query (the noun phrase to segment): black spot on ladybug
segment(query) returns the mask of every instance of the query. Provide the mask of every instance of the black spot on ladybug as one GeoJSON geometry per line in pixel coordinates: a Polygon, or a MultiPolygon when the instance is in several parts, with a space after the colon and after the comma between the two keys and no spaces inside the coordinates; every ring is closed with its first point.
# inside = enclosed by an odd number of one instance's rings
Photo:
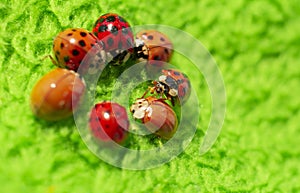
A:
{"type": "Polygon", "coordinates": [[[156,55],[156,56],[153,57],[154,60],[160,60],[160,57],[156,55]]]}
{"type": "Polygon", "coordinates": [[[182,79],[180,79],[176,81],[178,82],[176,83],[180,84],[184,82],[184,80],[182,79]]]}
{"type": "Polygon", "coordinates": [[[69,60],[69,56],[65,56],[64,58],[64,62],[68,62],[69,60]]]}
{"type": "Polygon", "coordinates": [[[114,35],[117,35],[118,33],[118,28],[116,26],[112,26],[111,31],[114,35]]]}
{"type": "Polygon", "coordinates": [[[77,29],[72,29],[73,32],[77,31],[75,30],[77,29]]]}
{"type": "Polygon", "coordinates": [[[123,49],[123,45],[121,41],[118,43],[118,47],[121,51],[123,49]]]}
{"type": "Polygon", "coordinates": [[[101,17],[98,21],[100,23],[101,23],[106,19],[101,17]]]}
{"type": "Polygon", "coordinates": [[[122,33],[126,35],[127,33],[128,35],[128,29],[126,27],[122,26],[122,33]]]}
{"type": "Polygon", "coordinates": [[[161,41],[165,41],[165,40],[162,36],[160,39],[161,41]]]}
{"type": "Polygon", "coordinates": [[[110,16],[106,18],[106,21],[109,22],[114,22],[116,20],[115,16],[110,16]]]}
{"type": "Polygon", "coordinates": [[[64,43],[61,43],[60,46],[61,49],[65,48],[64,47],[64,43]]]}
{"type": "Polygon", "coordinates": [[[123,17],[119,16],[118,17],[121,22],[127,23],[127,22],[123,17]]]}
{"type": "Polygon", "coordinates": [[[86,37],[87,35],[87,33],[85,32],[80,32],[80,34],[82,37],[86,37]]]}
{"type": "Polygon", "coordinates": [[[153,36],[151,35],[150,34],[147,38],[150,40],[153,40],[153,36]]]}
{"type": "Polygon", "coordinates": [[[68,33],[67,36],[72,36],[74,34],[72,33],[68,33]]]}
{"type": "Polygon", "coordinates": [[[115,133],[113,137],[113,140],[117,140],[121,139],[121,137],[119,133],[115,133]]]}
{"type": "Polygon", "coordinates": [[[169,76],[168,75],[165,81],[170,88],[174,88],[177,89],[178,88],[178,84],[177,83],[174,79],[169,76]]]}
{"type": "Polygon", "coordinates": [[[78,56],[79,55],[79,51],[75,49],[73,50],[72,51],[72,55],[74,56],[78,56]]]}
{"type": "Polygon", "coordinates": [[[131,38],[128,38],[126,41],[128,48],[132,48],[133,46],[133,42],[131,38]]]}
{"type": "Polygon", "coordinates": [[[79,43],[79,45],[83,47],[87,45],[86,44],[84,40],[81,40],[77,43],[79,43]]]}
{"type": "Polygon", "coordinates": [[[107,30],[107,26],[105,25],[100,25],[98,29],[99,32],[105,32],[107,30]]]}
{"type": "Polygon", "coordinates": [[[176,71],[173,72],[173,73],[178,76],[181,74],[180,72],[176,71]]]}
{"type": "Polygon", "coordinates": [[[120,117],[121,115],[121,113],[119,112],[117,112],[115,113],[116,117],[120,117]]]}
{"type": "Polygon", "coordinates": [[[107,41],[108,45],[111,46],[115,43],[114,42],[113,38],[109,37],[107,41]]]}

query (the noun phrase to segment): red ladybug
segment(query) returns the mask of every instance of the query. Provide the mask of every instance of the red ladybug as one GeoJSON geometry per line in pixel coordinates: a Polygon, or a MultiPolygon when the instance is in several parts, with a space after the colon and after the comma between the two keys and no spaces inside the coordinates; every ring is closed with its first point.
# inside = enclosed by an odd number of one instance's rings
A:
{"type": "Polygon", "coordinates": [[[145,125],[148,130],[164,139],[170,139],[175,133],[177,129],[178,123],[176,115],[172,108],[165,102],[163,100],[155,98],[150,96],[151,97],[137,99],[134,103],[130,108],[131,113],[132,113],[134,118],[142,121],[145,125]]]}
{"type": "Polygon", "coordinates": [[[186,101],[189,97],[191,92],[191,86],[189,78],[183,73],[177,70],[173,69],[166,69],[168,70],[163,69],[161,74],[164,74],[159,77],[158,81],[153,81],[154,87],[150,88],[150,92],[153,94],[155,92],[160,95],[165,94],[166,98],[172,100],[172,104],[174,105],[174,101],[178,98],[182,104],[186,102],[186,101]]]}
{"type": "Polygon", "coordinates": [[[173,45],[170,39],[164,34],[156,30],[142,30],[136,34],[135,43],[135,51],[136,57],[140,59],[141,60],[147,60],[147,67],[151,70],[153,70],[149,68],[155,67],[153,68],[159,68],[163,67],[164,63],[164,62],[168,62],[171,58],[173,51],[173,45]]]}
{"type": "Polygon", "coordinates": [[[93,29],[93,33],[104,43],[104,47],[105,51],[110,52],[114,58],[112,65],[113,64],[119,64],[126,61],[129,57],[133,50],[134,43],[133,36],[129,23],[122,17],[120,15],[113,13],[108,13],[99,17],[95,24],[93,29]]]}
{"type": "Polygon", "coordinates": [[[85,84],[80,78],[78,74],[73,71],[57,68],[47,74],[37,82],[33,89],[31,93],[31,108],[34,114],[38,117],[47,120],[51,121],[55,121],[63,119],[71,115],[73,111],[77,106],[81,99],[85,90],[85,84]]]}
{"type": "Polygon", "coordinates": [[[93,107],[90,114],[89,125],[92,133],[95,138],[100,140],[103,141],[108,141],[112,140],[118,143],[121,143],[125,141],[127,137],[128,133],[129,123],[128,117],[125,108],[116,103],[111,102],[107,101],[103,101],[105,102],[98,103],[93,107]]]}
{"type": "MultiPolygon", "coordinates": [[[[93,46],[98,45],[98,41],[96,36],[84,29],[76,28],[71,28],[63,31],[58,34],[55,38],[53,42],[53,50],[56,61],[53,62],[55,63],[58,67],[65,68],[72,70],[77,71],[82,61],[86,54],[93,46]]],[[[101,49],[101,47],[98,48],[101,49]]]]}

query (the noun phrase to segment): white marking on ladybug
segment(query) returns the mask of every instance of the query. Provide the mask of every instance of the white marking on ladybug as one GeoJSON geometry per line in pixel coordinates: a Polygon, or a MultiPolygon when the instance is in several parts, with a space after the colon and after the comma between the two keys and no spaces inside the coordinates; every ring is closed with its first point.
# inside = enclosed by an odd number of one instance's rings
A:
{"type": "Polygon", "coordinates": [[[147,116],[150,118],[152,116],[153,110],[151,107],[148,107],[146,110],[147,114],[148,112],[147,116]]]}
{"type": "Polygon", "coordinates": [[[140,39],[136,39],[135,42],[135,46],[137,47],[144,46],[144,41],[140,39]]]}
{"type": "Polygon", "coordinates": [[[107,25],[108,29],[107,31],[111,31],[113,26],[113,24],[109,24],[107,25]]]}
{"type": "Polygon", "coordinates": [[[164,75],[160,75],[162,76],[159,76],[159,81],[164,82],[165,82],[165,81],[167,78],[168,77],[164,75]]]}
{"type": "Polygon", "coordinates": [[[169,94],[172,96],[177,96],[178,95],[178,91],[175,89],[170,89],[169,94]]]}

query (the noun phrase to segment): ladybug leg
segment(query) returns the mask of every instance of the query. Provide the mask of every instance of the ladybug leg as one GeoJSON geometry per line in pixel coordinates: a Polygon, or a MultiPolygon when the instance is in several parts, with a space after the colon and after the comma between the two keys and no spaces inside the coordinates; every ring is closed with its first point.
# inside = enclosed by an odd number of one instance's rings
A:
{"type": "MultiPolygon", "coordinates": [[[[145,96],[149,91],[150,90],[152,89],[150,88],[148,88],[144,93],[141,98],[144,98],[145,96]]],[[[151,91],[150,93],[152,93],[151,91]]]]}
{"type": "Polygon", "coordinates": [[[173,107],[174,105],[175,107],[175,101],[173,97],[169,96],[168,95],[168,100],[170,100],[173,107]]]}
{"type": "Polygon", "coordinates": [[[45,60],[47,58],[51,58],[49,59],[53,62],[52,63],[56,65],[57,63],[57,62],[51,55],[48,55],[44,56],[42,59],[41,57],[41,61],[45,60]]]}

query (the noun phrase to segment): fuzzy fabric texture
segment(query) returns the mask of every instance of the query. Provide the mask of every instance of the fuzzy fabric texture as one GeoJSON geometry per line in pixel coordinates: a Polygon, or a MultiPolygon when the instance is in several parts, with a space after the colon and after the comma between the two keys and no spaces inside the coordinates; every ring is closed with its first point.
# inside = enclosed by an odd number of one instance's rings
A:
{"type": "MultiPolygon", "coordinates": [[[[299,124],[300,62],[299,57],[300,33],[300,4],[298,0],[289,1],[269,0],[249,1],[245,0],[229,1],[194,0],[188,1],[176,0],[172,2],[150,0],[144,1],[132,0],[128,1],[112,0],[93,1],[89,0],[30,0],[26,1],[2,0],[0,4],[0,86],[0,161],[0,192],[61,193],[153,192],[157,193],[168,192],[300,192],[300,150],[299,146],[300,128],[299,124]],[[123,170],[106,164],[91,153],[81,139],[72,119],[57,123],[45,122],[34,117],[29,106],[29,98],[32,87],[43,75],[55,67],[49,59],[40,60],[52,52],[52,40],[58,32],[70,27],[77,27],[91,30],[97,18],[107,12],[119,13],[133,25],[154,24],[164,24],[186,31],[203,43],[211,53],[218,64],[224,79],[227,94],[226,117],[221,134],[213,148],[203,156],[199,156],[199,145],[210,118],[211,104],[209,92],[204,79],[194,76],[192,70],[188,74],[202,92],[198,94],[201,105],[201,117],[196,134],[188,148],[174,160],[158,168],[142,171],[123,170]]],[[[172,62],[177,64],[181,62],[175,54],[172,62]]]]}

